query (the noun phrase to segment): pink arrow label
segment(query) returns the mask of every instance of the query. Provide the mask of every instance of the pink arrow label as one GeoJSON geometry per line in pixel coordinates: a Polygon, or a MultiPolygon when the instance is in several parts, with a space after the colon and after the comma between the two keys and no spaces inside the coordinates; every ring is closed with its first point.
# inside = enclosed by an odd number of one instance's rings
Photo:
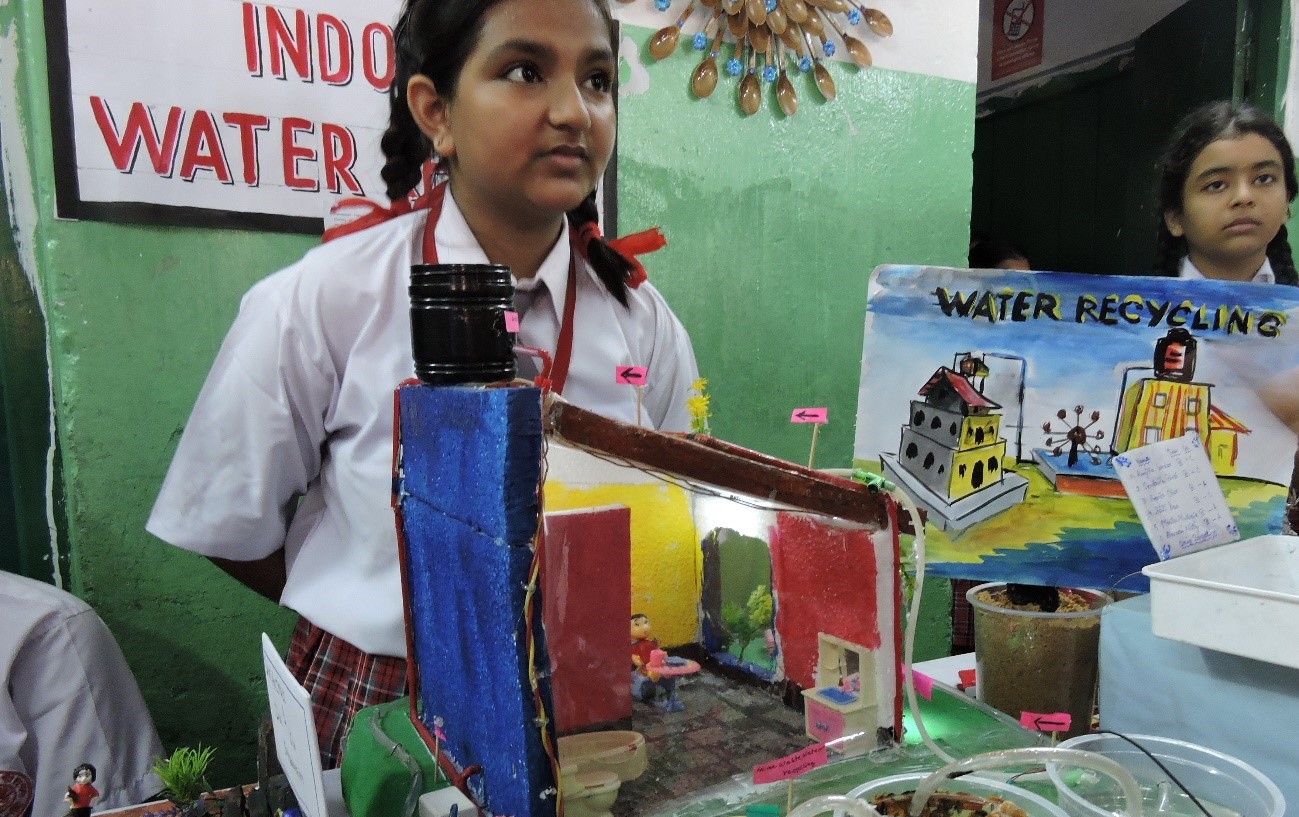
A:
{"type": "Polygon", "coordinates": [[[617,366],[615,374],[615,383],[637,386],[641,386],[645,385],[648,373],[647,368],[634,366],[617,366]]]}
{"type": "Polygon", "coordinates": [[[792,411],[790,423],[814,423],[823,424],[828,422],[828,408],[799,408],[792,411]]]}
{"type": "Polygon", "coordinates": [[[792,779],[827,763],[827,750],[825,744],[819,743],[771,762],[754,766],[753,780],[754,784],[762,784],[792,779]]]}
{"type": "Polygon", "coordinates": [[[913,669],[911,671],[913,685],[917,694],[926,700],[931,700],[934,680],[930,677],[913,669]]]}
{"type": "Polygon", "coordinates": [[[1020,718],[1020,725],[1026,728],[1044,732],[1057,732],[1070,730],[1072,716],[1068,713],[1060,712],[1044,714],[1022,711],[1020,718]]]}
{"type": "Polygon", "coordinates": [[[517,312],[509,310],[504,311],[506,331],[512,333],[518,333],[520,330],[520,320],[517,312]]]}

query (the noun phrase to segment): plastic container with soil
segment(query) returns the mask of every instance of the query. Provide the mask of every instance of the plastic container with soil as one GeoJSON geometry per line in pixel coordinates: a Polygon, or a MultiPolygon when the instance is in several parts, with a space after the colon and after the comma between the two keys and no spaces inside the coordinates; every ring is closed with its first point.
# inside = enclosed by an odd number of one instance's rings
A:
{"type": "MultiPolygon", "coordinates": [[[[925,816],[967,814],[973,817],[1068,817],[1062,809],[1042,796],[1004,782],[975,774],[944,782],[937,793],[926,804],[925,816]]],[[[927,771],[890,776],[865,783],[848,792],[848,796],[867,800],[883,817],[906,817],[912,795],[920,782],[928,776],[927,771]]]]}
{"type": "Polygon", "coordinates": [[[1059,588],[1060,604],[1055,612],[1044,612],[1036,605],[1015,605],[1010,602],[1005,583],[984,583],[966,592],[974,613],[977,692],[981,701],[1018,719],[1026,712],[1042,715],[1069,714],[1070,728],[1059,731],[1060,737],[1071,737],[1090,731],[1096,691],[1101,608],[1112,600],[1105,594],[1097,590],[1059,588]]]}

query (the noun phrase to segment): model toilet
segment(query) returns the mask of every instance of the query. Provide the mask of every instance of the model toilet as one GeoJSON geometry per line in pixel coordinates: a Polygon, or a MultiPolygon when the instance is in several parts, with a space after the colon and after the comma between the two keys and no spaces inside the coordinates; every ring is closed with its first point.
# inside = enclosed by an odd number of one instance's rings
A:
{"type": "Polygon", "coordinates": [[[562,736],[558,740],[558,751],[561,761],[575,765],[578,772],[602,771],[613,772],[623,782],[637,779],[646,769],[648,761],[644,736],[634,731],[601,731],[562,736]]]}
{"type": "Polygon", "coordinates": [[[560,785],[566,817],[607,817],[615,801],[622,782],[616,773],[605,771],[581,771],[576,764],[561,760],[560,769],[560,785]]]}

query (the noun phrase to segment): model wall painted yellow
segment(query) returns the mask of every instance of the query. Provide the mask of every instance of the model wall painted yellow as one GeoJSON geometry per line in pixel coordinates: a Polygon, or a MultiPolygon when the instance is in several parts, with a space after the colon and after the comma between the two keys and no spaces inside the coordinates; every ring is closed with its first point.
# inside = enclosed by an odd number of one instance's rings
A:
{"type": "Polygon", "coordinates": [[[695,642],[699,631],[698,604],[701,584],[702,562],[688,494],[676,486],[660,483],[629,485],[573,486],[549,481],[545,489],[545,508],[550,511],[619,504],[631,509],[631,588],[632,610],[650,617],[654,636],[666,647],[695,642]]]}
{"type": "Polygon", "coordinates": [[[974,448],[963,449],[954,453],[953,457],[948,494],[953,501],[974,493],[1000,478],[1000,467],[1006,452],[1006,444],[1003,440],[990,445],[974,448]],[[983,478],[978,486],[973,484],[975,465],[983,462],[983,478]],[[987,466],[989,459],[998,465],[996,471],[990,471],[987,466]]]}
{"type": "Polygon", "coordinates": [[[963,449],[980,446],[998,437],[1001,415],[980,415],[978,416],[969,416],[964,419],[962,426],[960,447],[963,449]],[[983,437],[978,440],[978,433],[982,429],[983,437]]]}

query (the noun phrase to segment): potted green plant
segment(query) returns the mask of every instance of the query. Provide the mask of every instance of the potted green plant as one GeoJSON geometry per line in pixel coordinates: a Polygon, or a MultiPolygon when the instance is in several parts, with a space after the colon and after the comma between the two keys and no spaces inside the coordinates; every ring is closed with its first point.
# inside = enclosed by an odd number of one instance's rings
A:
{"type": "Polygon", "coordinates": [[[198,749],[178,747],[170,757],[159,757],[155,759],[152,770],[163,783],[162,795],[176,807],[177,817],[197,817],[206,813],[207,809],[205,794],[212,789],[206,778],[206,771],[214,753],[213,747],[204,748],[200,745],[198,749]]]}

